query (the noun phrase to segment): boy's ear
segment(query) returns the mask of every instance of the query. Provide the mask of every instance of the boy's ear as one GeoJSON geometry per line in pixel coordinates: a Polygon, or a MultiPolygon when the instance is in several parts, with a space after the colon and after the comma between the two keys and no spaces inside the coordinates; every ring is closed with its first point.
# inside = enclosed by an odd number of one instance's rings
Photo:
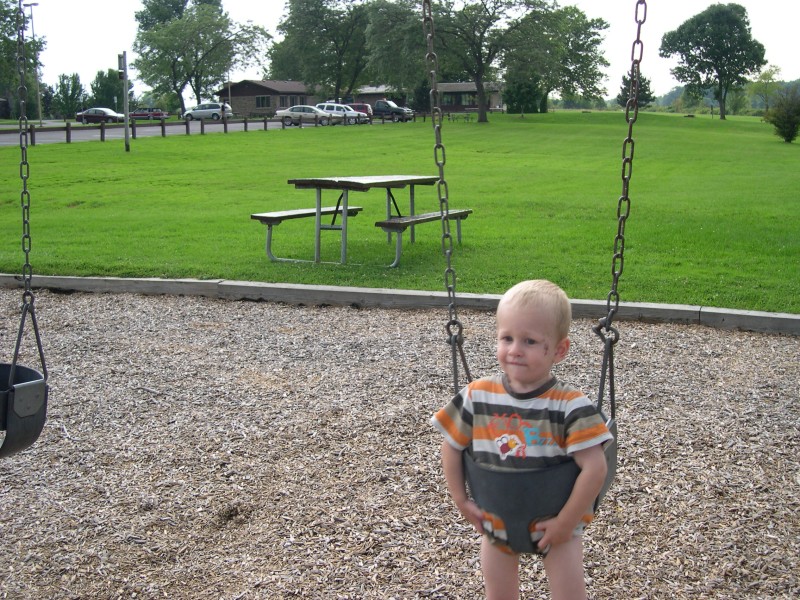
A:
{"type": "Polygon", "coordinates": [[[555,349],[555,363],[561,362],[568,354],[571,342],[569,338],[567,337],[558,342],[555,349]]]}

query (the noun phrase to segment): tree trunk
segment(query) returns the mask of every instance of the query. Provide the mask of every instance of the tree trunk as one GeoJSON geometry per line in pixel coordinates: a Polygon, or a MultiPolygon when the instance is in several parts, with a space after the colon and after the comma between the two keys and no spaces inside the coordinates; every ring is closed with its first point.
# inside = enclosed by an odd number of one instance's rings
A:
{"type": "Polygon", "coordinates": [[[486,95],[482,79],[477,77],[475,82],[476,86],[478,107],[478,122],[488,122],[486,95]]]}

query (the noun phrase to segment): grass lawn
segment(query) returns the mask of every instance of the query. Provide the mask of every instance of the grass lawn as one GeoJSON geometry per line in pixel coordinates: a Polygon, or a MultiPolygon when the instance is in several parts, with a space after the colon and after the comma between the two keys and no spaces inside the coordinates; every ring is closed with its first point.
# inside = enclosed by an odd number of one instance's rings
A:
{"type": "MultiPolygon", "coordinates": [[[[349,221],[348,264],[271,263],[264,254],[265,227],[249,218],[250,213],[314,206],[313,190],[296,190],[285,182],[294,177],[388,174],[435,174],[432,125],[419,123],[278,130],[136,139],[127,154],[122,141],[42,144],[29,148],[33,272],[45,275],[220,278],[257,281],[435,290],[444,289],[444,262],[437,223],[417,227],[417,244],[405,247],[399,269],[387,269],[395,251],[374,223],[385,215],[381,191],[350,195],[365,211],[349,221]]],[[[623,301],[696,304],[729,308],[800,313],[800,144],[784,144],[769,125],[752,118],[712,119],[641,113],[633,131],[636,142],[631,189],[632,211],[626,228],[625,263],[620,288],[623,301]]],[[[604,299],[611,283],[611,256],[621,184],[622,141],[628,131],[622,113],[557,112],[544,115],[492,115],[488,124],[446,122],[443,132],[451,207],[471,207],[475,213],[463,223],[464,245],[455,249],[453,260],[461,292],[499,293],[523,278],[548,278],[560,283],[573,298],[604,299]]],[[[1,193],[0,198],[0,272],[13,273],[21,271],[19,147],[0,148],[1,193]]],[[[285,222],[275,229],[274,251],[280,256],[313,257],[313,220],[285,222]]],[[[435,188],[417,188],[417,211],[438,210],[435,188]]],[[[323,232],[323,260],[338,260],[339,233],[323,232]]],[[[333,191],[322,202],[336,203],[333,191]]],[[[406,193],[396,194],[402,208],[406,193]]]]}

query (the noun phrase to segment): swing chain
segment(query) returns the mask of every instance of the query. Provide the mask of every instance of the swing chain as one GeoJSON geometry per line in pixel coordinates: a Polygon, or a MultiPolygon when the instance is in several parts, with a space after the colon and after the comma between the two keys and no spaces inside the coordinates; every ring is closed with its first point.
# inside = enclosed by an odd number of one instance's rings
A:
{"type": "Polygon", "coordinates": [[[446,260],[444,280],[448,296],[448,313],[449,318],[446,328],[451,351],[454,381],[454,394],[460,390],[458,370],[459,359],[468,382],[472,379],[463,348],[463,326],[457,315],[456,288],[456,271],[452,265],[453,239],[450,229],[449,216],[449,191],[444,171],[446,160],[446,150],[442,140],[441,131],[443,123],[443,114],[440,106],[437,76],[439,70],[438,57],[434,49],[434,24],[431,1],[423,0],[423,28],[427,44],[426,61],[429,65],[431,120],[435,136],[434,159],[438,169],[439,180],[436,187],[441,217],[442,230],[441,247],[446,260]]]}
{"type": "Polygon", "coordinates": [[[22,270],[22,278],[24,289],[22,297],[21,318],[10,373],[10,382],[14,382],[15,370],[19,355],[26,319],[30,315],[43,372],[46,381],[47,372],[42,344],[35,311],[35,298],[32,289],[32,276],[33,272],[30,260],[31,243],[30,220],[31,197],[28,188],[28,181],[30,174],[30,169],[28,159],[28,123],[26,111],[27,97],[27,91],[25,71],[25,40],[24,36],[26,23],[21,0],[19,0],[17,12],[18,33],[17,38],[17,66],[20,82],[18,93],[20,106],[19,125],[19,135],[21,156],[20,167],[21,190],[22,230],[21,244],[25,259],[22,270]]]}
{"type": "Polygon", "coordinates": [[[617,232],[614,239],[612,265],[612,285],[607,297],[606,309],[607,313],[592,330],[604,341],[604,353],[597,409],[601,408],[607,378],[608,380],[612,420],[615,414],[615,395],[613,353],[613,348],[619,339],[619,332],[613,325],[613,321],[618,311],[620,299],[618,285],[624,266],[625,228],[627,220],[630,214],[631,202],[629,195],[629,185],[632,174],[635,143],[633,137],[633,127],[638,117],[638,96],[640,84],[640,66],[643,56],[643,44],[641,38],[641,29],[646,19],[647,7],[646,0],[637,0],[635,12],[635,21],[637,25],[636,36],[631,51],[630,90],[625,109],[625,116],[628,127],[628,132],[622,146],[622,192],[617,205],[617,232]]]}

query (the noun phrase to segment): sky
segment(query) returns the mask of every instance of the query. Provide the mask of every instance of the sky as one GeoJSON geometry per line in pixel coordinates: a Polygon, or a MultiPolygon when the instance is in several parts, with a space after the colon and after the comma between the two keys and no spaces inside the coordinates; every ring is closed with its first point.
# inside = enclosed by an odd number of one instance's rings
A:
{"type": "MultiPolygon", "coordinates": [[[[110,15],[89,17],[80,9],[81,3],[64,0],[35,0],[38,5],[33,7],[33,32],[37,38],[45,37],[47,47],[40,57],[42,64],[42,83],[54,86],[59,75],[76,73],[87,90],[98,72],[117,67],[117,55],[125,51],[129,65],[137,58],[131,49],[137,32],[135,13],[141,9],[141,0],[112,0],[101,4],[110,15]]],[[[716,2],[708,0],[649,0],[646,20],[642,27],[643,55],[640,72],[651,81],[651,89],[657,97],[666,94],[679,84],[669,73],[678,61],[658,57],[658,50],[663,34],[675,29],[688,19],[716,2]]],[[[800,49],[797,42],[796,21],[787,11],[786,0],[734,0],[747,9],[753,37],[765,46],[767,62],[782,69],[779,78],[788,81],[800,79],[800,49]]],[[[620,89],[623,74],[630,70],[632,44],[636,35],[635,0],[561,0],[560,5],[577,5],[591,18],[603,18],[609,23],[602,48],[610,65],[606,70],[606,79],[603,84],[608,91],[607,97],[616,96],[620,89]]],[[[221,4],[235,22],[250,21],[265,28],[274,36],[284,11],[284,0],[223,0],[221,4]]],[[[230,73],[232,81],[263,78],[256,67],[230,73]]],[[[135,69],[128,71],[137,95],[146,89],[136,78],[135,69]]]]}

